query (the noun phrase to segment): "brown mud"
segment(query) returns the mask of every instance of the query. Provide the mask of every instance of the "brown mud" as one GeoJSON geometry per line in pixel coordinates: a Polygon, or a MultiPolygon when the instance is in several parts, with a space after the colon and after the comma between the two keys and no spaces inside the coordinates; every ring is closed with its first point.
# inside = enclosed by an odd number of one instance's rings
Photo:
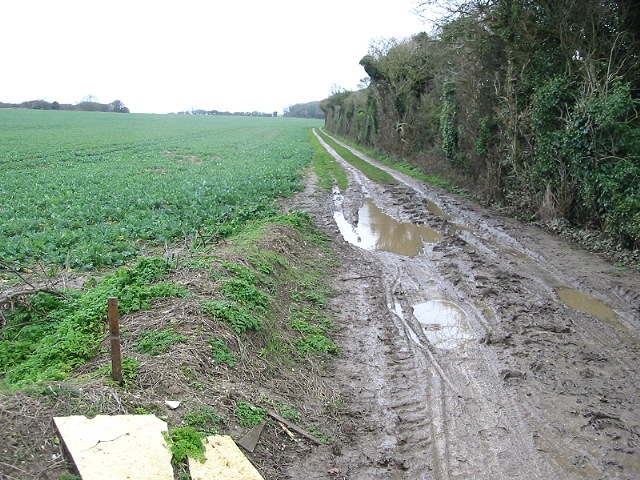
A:
{"type": "Polygon", "coordinates": [[[471,202],[391,171],[400,184],[384,187],[372,183],[336,155],[350,174],[350,188],[345,192],[334,192],[334,202],[308,188],[297,207],[315,213],[319,223],[336,240],[343,266],[335,281],[340,295],[333,300],[342,330],[339,337],[341,352],[332,379],[348,398],[353,430],[332,447],[318,447],[288,468],[289,478],[409,479],[529,479],[640,478],[640,376],[638,366],[640,351],[640,275],[635,271],[617,267],[538,228],[495,214],[471,202]],[[424,243],[418,253],[393,244],[418,232],[407,224],[435,231],[437,236],[422,232],[424,243]]]}

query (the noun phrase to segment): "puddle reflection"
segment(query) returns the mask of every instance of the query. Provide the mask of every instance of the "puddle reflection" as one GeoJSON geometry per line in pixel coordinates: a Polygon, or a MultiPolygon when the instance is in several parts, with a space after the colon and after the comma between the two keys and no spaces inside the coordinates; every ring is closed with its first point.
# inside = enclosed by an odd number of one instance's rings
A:
{"type": "Polygon", "coordinates": [[[432,201],[427,199],[426,202],[428,210],[433,214],[442,218],[448,221],[450,221],[454,220],[454,217],[447,213],[442,210],[436,203],[432,201]]]}
{"type": "Polygon", "coordinates": [[[439,300],[435,300],[417,304],[413,306],[413,314],[420,323],[427,338],[431,344],[438,348],[447,349],[454,349],[462,346],[473,338],[470,329],[469,325],[466,320],[466,314],[460,307],[453,303],[439,300]]]}
{"type": "Polygon", "coordinates": [[[344,217],[342,211],[336,211],[333,216],[344,239],[350,243],[366,250],[380,250],[412,257],[418,255],[421,251],[425,242],[436,243],[442,240],[443,236],[435,230],[426,226],[400,222],[385,214],[370,198],[366,198],[358,213],[358,225],[354,227],[344,217]]]}
{"type": "Polygon", "coordinates": [[[571,288],[557,288],[556,291],[561,300],[568,306],[572,308],[591,315],[599,320],[615,327],[623,326],[614,310],[610,306],[594,297],[571,288]]]}

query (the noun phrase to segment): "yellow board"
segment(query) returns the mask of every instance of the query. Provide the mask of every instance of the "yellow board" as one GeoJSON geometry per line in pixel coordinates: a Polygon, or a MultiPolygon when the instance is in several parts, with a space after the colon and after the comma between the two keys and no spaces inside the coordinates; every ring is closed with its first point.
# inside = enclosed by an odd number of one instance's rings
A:
{"type": "Polygon", "coordinates": [[[226,479],[227,480],[264,480],[260,473],[254,467],[235,443],[229,436],[224,436],[218,435],[205,438],[206,460],[203,464],[196,460],[189,458],[189,467],[192,480],[226,479]]]}

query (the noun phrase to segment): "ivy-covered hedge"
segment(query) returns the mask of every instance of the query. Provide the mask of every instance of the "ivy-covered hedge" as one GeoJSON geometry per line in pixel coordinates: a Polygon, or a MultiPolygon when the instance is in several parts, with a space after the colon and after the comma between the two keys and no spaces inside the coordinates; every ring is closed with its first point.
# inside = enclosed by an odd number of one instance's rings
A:
{"type": "Polygon", "coordinates": [[[385,40],[374,44],[360,62],[369,76],[368,87],[356,92],[341,92],[322,102],[327,129],[355,141],[418,164],[436,174],[457,182],[487,200],[511,205],[530,218],[563,219],[575,225],[600,229],[620,244],[632,248],[640,248],[640,61],[640,17],[625,2],[513,0],[489,2],[470,0],[459,2],[433,35],[421,33],[408,40],[385,40]]]}

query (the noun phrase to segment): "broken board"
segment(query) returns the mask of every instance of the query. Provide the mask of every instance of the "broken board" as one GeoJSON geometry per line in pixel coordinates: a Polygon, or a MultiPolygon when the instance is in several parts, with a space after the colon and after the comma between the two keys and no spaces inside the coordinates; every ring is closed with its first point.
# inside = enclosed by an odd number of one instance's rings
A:
{"type": "Polygon", "coordinates": [[[119,415],[115,416],[99,415],[90,419],[84,416],[54,417],[53,420],[66,448],[83,480],[117,479],[154,480],[173,480],[174,476],[171,461],[171,455],[162,433],[167,431],[167,424],[153,415],[119,415]]]}
{"type": "Polygon", "coordinates": [[[189,458],[189,467],[192,480],[216,479],[235,480],[264,480],[260,473],[259,473],[229,436],[217,435],[208,437],[204,440],[206,452],[205,453],[206,459],[205,463],[201,463],[197,460],[189,458]]]}

